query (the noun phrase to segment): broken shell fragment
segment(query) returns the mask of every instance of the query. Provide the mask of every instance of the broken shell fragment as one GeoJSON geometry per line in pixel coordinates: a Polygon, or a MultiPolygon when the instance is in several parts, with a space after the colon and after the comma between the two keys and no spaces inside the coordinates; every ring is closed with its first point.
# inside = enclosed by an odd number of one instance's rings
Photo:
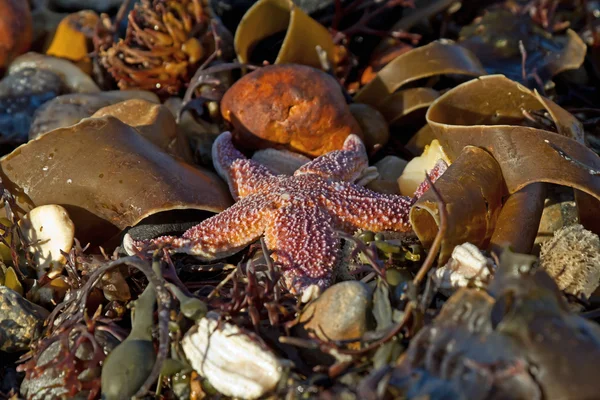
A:
{"type": "Polygon", "coordinates": [[[433,279],[440,289],[442,293],[449,295],[456,289],[469,286],[473,287],[483,287],[491,279],[491,273],[495,267],[493,260],[483,254],[477,246],[467,242],[454,248],[450,260],[443,266],[436,270],[433,279]]]}
{"type": "Polygon", "coordinates": [[[277,147],[299,152],[314,157],[341,148],[347,136],[353,133],[362,136],[360,127],[352,115],[346,102],[339,85],[334,78],[323,72],[314,68],[301,65],[288,64],[263,67],[243,77],[226,92],[221,102],[221,111],[224,118],[234,125],[234,137],[238,145],[255,150],[267,147],[277,147]]]}
{"type": "Polygon", "coordinates": [[[576,296],[582,294],[587,298],[600,286],[600,239],[597,235],[587,230],[581,225],[578,224],[563,228],[554,233],[554,237],[542,245],[540,255],[540,268],[544,269],[554,279],[561,290],[576,296]]]}
{"type": "Polygon", "coordinates": [[[76,125],[51,131],[21,146],[0,160],[3,184],[15,195],[18,205],[26,211],[43,204],[60,204],[66,208],[76,227],[76,237],[83,243],[101,244],[124,229],[137,224],[146,217],[165,211],[188,209],[212,212],[219,212],[231,205],[231,198],[227,187],[216,175],[176,160],[144,138],[133,128],[110,116],[99,118],[88,118],[76,125]]]}
{"type": "Polygon", "coordinates": [[[207,378],[211,385],[224,395],[246,399],[256,399],[273,390],[281,378],[283,368],[281,363],[263,343],[261,339],[228,322],[218,322],[216,318],[204,317],[193,328],[188,331],[182,341],[182,348],[188,360],[197,373],[207,378]]]}
{"type": "Polygon", "coordinates": [[[68,253],[71,249],[73,243],[75,228],[65,208],[61,206],[52,204],[36,207],[22,217],[18,224],[21,230],[22,238],[27,244],[27,251],[32,252],[32,259],[36,266],[39,278],[47,271],[57,275],[62,270],[62,266],[66,263],[66,259],[61,252],[68,253]]]}

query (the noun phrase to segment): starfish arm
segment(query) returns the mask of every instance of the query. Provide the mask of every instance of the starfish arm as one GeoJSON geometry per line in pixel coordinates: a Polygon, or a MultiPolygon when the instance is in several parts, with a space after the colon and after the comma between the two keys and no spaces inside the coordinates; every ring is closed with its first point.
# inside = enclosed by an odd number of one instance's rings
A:
{"type": "Polygon", "coordinates": [[[231,133],[227,131],[219,135],[213,144],[212,151],[213,164],[218,174],[228,183],[231,193],[235,200],[245,197],[256,192],[257,188],[256,184],[264,179],[274,177],[273,173],[265,166],[260,164],[256,161],[247,159],[242,153],[233,146],[231,133]]]}
{"type": "MultiPolygon", "coordinates": [[[[439,159],[434,166],[429,172],[429,177],[432,183],[435,183],[440,176],[448,169],[448,165],[443,159],[439,159]]],[[[424,193],[428,191],[430,187],[429,183],[426,178],[419,186],[415,192],[413,196],[415,200],[418,200],[424,193]]]]}
{"type": "Polygon", "coordinates": [[[345,182],[335,182],[326,189],[321,198],[322,203],[339,221],[346,231],[352,232],[358,229],[364,229],[376,232],[389,230],[403,232],[412,230],[409,220],[409,213],[412,202],[410,198],[405,196],[377,193],[363,187],[345,182]]]}
{"type": "Polygon", "coordinates": [[[257,239],[262,235],[273,212],[275,206],[268,196],[260,195],[252,195],[242,199],[224,211],[187,230],[182,236],[182,241],[181,245],[183,252],[197,256],[205,260],[210,260],[224,258],[238,252],[257,239]]]}
{"type": "Polygon", "coordinates": [[[261,236],[274,209],[274,204],[264,195],[252,195],[241,200],[222,212],[187,230],[181,237],[169,236],[163,236],[145,241],[134,241],[132,245],[139,250],[148,245],[166,246],[174,252],[191,254],[198,257],[204,261],[210,261],[226,257],[238,252],[261,236]]]}
{"type": "Polygon", "coordinates": [[[340,244],[334,231],[332,218],[325,212],[317,206],[312,206],[304,204],[293,204],[278,209],[271,224],[267,228],[265,232],[265,240],[268,248],[273,250],[272,257],[281,268],[286,285],[293,294],[301,294],[307,290],[315,290],[310,286],[316,286],[320,292],[330,285],[334,268],[339,260],[340,244]]]}
{"type": "Polygon", "coordinates": [[[342,149],[327,153],[319,157],[299,168],[294,175],[307,174],[316,174],[325,178],[335,180],[342,180],[352,182],[357,180],[368,166],[368,158],[365,147],[362,141],[358,136],[351,134],[346,140],[342,149]]]}

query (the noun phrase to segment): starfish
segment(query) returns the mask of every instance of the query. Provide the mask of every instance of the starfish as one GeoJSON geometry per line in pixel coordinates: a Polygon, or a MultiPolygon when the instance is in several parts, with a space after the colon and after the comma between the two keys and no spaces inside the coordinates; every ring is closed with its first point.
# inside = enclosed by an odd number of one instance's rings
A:
{"type": "MultiPolygon", "coordinates": [[[[271,256],[281,269],[286,287],[295,294],[312,297],[331,284],[334,269],[341,256],[340,241],[336,229],[352,234],[361,229],[376,231],[411,231],[408,214],[413,201],[410,197],[378,193],[353,183],[369,165],[365,145],[357,135],[349,135],[341,150],[329,152],[303,165],[291,176],[273,174],[266,166],[247,158],[233,146],[231,132],[223,132],[215,141],[212,152],[214,166],[219,175],[226,180],[236,203],[224,211],[187,230],[181,237],[164,236],[151,240],[153,244],[166,245],[174,251],[194,255],[205,261],[224,258],[238,252],[263,235],[271,256]]],[[[135,247],[142,247],[143,242],[134,242],[135,247]]]]}

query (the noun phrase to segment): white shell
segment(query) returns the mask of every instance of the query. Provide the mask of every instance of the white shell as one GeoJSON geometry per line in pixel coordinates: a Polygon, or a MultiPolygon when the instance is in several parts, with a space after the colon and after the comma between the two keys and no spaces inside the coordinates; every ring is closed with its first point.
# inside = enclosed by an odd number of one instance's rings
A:
{"type": "Polygon", "coordinates": [[[62,206],[56,205],[43,205],[33,209],[23,216],[18,223],[26,243],[30,244],[27,250],[32,253],[33,260],[36,264],[38,272],[38,276],[42,276],[47,270],[60,271],[65,263],[67,259],[62,255],[61,250],[68,253],[71,249],[73,244],[75,230],[74,225],[67,212],[62,206]]]}
{"type": "Polygon", "coordinates": [[[495,266],[493,261],[482,254],[478,247],[468,242],[454,248],[450,260],[443,266],[436,270],[433,279],[440,289],[441,292],[448,295],[458,288],[466,287],[469,283],[474,286],[483,286],[491,277],[490,270],[494,270],[495,266]]]}
{"type": "Polygon", "coordinates": [[[282,364],[260,340],[232,324],[225,322],[221,322],[221,329],[217,329],[218,322],[214,318],[206,317],[197,322],[196,326],[186,333],[182,341],[182,347],[191,365],[197,373],[206,378],[220,392],[224,395],[246,399],[255,399],[274,389],[282,376],[282,364]]]}

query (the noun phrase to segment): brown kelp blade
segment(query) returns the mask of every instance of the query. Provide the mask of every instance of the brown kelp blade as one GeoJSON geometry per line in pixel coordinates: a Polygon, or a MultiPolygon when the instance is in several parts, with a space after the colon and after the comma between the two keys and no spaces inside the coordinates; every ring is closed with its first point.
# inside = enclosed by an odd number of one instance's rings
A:
{"type": "MultiPolygon", "coordinates": [[[[472,146],[466,146],[462,151],[458,158],[449,166],[447,171],[436,181],[435,185],[443,199],[448,214],[447,227],[440,250],[439,261],[440,265],[448,259],[454,247],[466,242],[472,243],[479,247],[486,246],[494,230],[496,221],[502,205],[502,199],[505,189],[499,165],[488,152],[480,148],[472,146]]],[[[415,232],[425,247],[430,247],[438,231],[440,220],[436,194],[430,189],[415,203],[410,212],[410,220],[415,232]]]]}
{"type": "Polygon", "coordinates": [[[423,78],[446,74],[456,74],[470,76],[480,76],[486,73],[478,59],[468,50],[449,40],[438,40],[427,45],[416,48],[399,56],[378,72],[377,76],[354,97],[356,101],[368,104],[377,108],[394,92],[405,85],[423,78]]]}
{"type": "Polygon", "coordinates": [[[251,58],[251,52],[258,42],[281,31],[286,33],[274,64],[291,63],[297,63],[317,67],[322,67],[315,46],[319,46],[327,53],[330,63],[333,59],[334,49],[334,43],[327,29],[305,13],[290,0],[260,0],[249,9],[240,22],[235,34],[234,45],[240,63],[248,63],[251,58]]]}
{"type": "Polygon", "coordinates": [[[216,175],[176,160],[143,137],[133,128],[108,115],[102,118],[90,118],[70,127],[54,130],[21,146],[0,160],[2,179],[8,190],[15,195],[18,204],[25,212],[36,206],[47,204],[59,204],[66,208],[76,227],[76,237],[83,242],[101,243],[126,228],[134,225],[147,216],[163,211],[179,209],[196,209],[219,213],[232,203],[227,187],[216,175]]]}
{"type": "Polygon", "coordinates": [[[583,131],[579,122],[568,112],[549,100],[542,97],[519,84],[500,75],[492,75],[469,81],[447,92],[433,103],[426,116],[429,125],[451,158],[456,158],[466,145],[478,146],[487,149],[500,165],[509,193],[515,193],[530,184],[538,182],[552,183],[572,187],[600,200],[600,177],[591,173],[589,169],[600,170],[600,157],[583,144],[583,131]],[[520,125],[524,120],[524,113],[534,110],[546,110],[554,119],[558,133],[520,125]],[[561,155],[558,149],[568,156],[561,155]]]}

